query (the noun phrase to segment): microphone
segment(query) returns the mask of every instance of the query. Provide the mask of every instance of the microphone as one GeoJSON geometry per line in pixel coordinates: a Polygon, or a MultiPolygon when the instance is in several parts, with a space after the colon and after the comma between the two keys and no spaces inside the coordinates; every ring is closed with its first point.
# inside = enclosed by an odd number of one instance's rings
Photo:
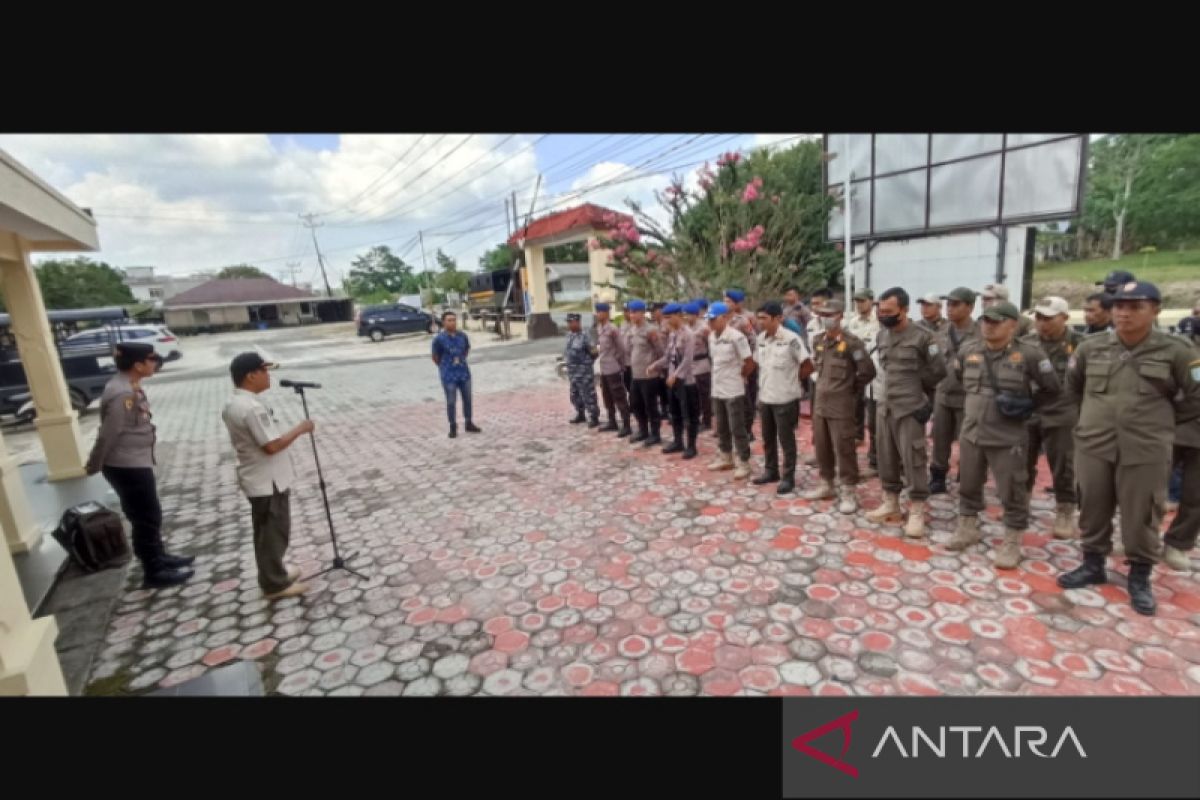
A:
{"type": "Polygon", "coordinates": [[[280,381],[280,386],[286,388],[307,389],[321,389],[321,383],[294,381],[285,379],[280,381]]]}

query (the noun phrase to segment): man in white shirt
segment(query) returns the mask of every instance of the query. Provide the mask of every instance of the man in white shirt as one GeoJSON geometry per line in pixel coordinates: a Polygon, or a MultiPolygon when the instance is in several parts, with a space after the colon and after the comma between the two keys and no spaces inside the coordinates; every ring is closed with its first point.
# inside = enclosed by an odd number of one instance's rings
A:
{"type": "Polygon", "coordinates": [[[745,425],[746,407],[745,384],[746,377],[752,374],[756,366],[746,336],[731,323],[732,312],[724,302],[714,302],[706,314],[711,332],[709,344],[712,360],[712,403],[718,437],[719,451],[718,458],[707,467],[711,470],[718,471],[734,468],[734,450],[736,445],[737,465],[733,476],[736,481],[750,476],[750,450],[748,433],[745,425]]]}
{"type": "Polygon", "coordinates": [[[797,460],[796,428],[799,418],[799,405],[802,381],[811,375],[813,368],[811,353],[801,337],[783,326],[783,308],[778,302],[768,302],[761,307],[757,315],[758,326],[762,332],[758,334],[756,357],[758,364],[758,406],[761,414],[765,461],[763,474],[751,481],[757,485],[778,482],[777,494],[794,492],[797,460]],[[778,461],[778,447],[784,450],[784,467],[781,474],[778,461]]]}
{"type": "Polygon", "coordinates": [[[249,352],[236,356],[229,368],[236,390],[223,409],[222,416],[238,459],[237,474],[240,487],[251,503],[255,554],[259,572],[259,583],[267,600],[271,601],[303,594],[308,586],[298,582],[299,568],[285,568],[283,560],[290,539],[290,488],[295,477],[287,449],[301,436],[314,430],[314,423],[307,419],[285,433],[280,433],[272,410],[259,400],[259,395],[271,387],[270,371],[278,365],[265,361],[259,353],[249,352]]]}

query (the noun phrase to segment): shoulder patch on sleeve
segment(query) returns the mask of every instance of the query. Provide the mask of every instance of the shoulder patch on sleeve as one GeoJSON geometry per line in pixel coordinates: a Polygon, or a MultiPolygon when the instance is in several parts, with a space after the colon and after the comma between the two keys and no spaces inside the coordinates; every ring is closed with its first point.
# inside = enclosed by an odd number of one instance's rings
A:
{"type": "Polygon", "coordinates": [[[1053,365],[1049,359],[1044,359],[1039,362],[1038,367],[1039,371],[1043,373],[1048,374],[1053,372],[1053,365]]]}

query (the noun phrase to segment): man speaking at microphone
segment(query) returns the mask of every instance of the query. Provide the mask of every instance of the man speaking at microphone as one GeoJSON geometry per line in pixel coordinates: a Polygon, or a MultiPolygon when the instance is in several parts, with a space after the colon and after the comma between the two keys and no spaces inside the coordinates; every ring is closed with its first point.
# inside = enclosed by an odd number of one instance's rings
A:
{"type": "Polygon", "coordinates": [[[229,369],[236,390],[223,409],[222,416],[238,459],[237,473],[239,485],[251,503],[255,556],[259,574],[259,584],[267,600],[272,601],[303,594],[308,586],[298,582],[299,568],[286,568],[282,560],[290,540],[290,488],[295,477],[287,449],[301,436],[314,430],[314,423],[310,420],[303,421],[286,433],[280,433],[272,410],[259,399],[259,395],[271,387],[270,371],[278,366],[254,352],[246,352],[234,358],[229,369]]]}

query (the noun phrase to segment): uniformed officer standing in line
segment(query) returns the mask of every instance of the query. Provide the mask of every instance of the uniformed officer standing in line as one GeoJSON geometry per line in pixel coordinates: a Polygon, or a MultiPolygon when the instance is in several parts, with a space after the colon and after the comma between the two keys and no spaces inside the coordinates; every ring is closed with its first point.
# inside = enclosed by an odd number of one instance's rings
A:
{"type": "Polygon", "coordinates": [[[694,335],[694,367],[693,371],[696,381],[701,429],[711,431],[713,426],[711,397],[712,375],[712,367],[709,344],[709,329],[706,321],[702,315],[708,304],[706,300],[698,299],[690,302],[683,307],[685,323],[694,335]]]}
{"type": "MultiPolygon", "coordinates": [[[[669,337],[670,329],[663,310],[669,304],[665,302],[656,302],[651,305],[652,321],[657,327],[664,347],[669,337]]],[[[660,372],[655,379],[660,418],[667,421],[670,417],[669,394],[664,374],[660,372]]]]}
{"type": "Polygon", "coordinates": [[[657,378],[646,369],[661,357],[665,349],[665,342],[658,328],[646,319],[646,303],[640,300],[632,300],[628,306],[628,319],[623,331],[625,348],[632,373],[631,410],[638,423],[638,435],[630,439],[631,443],[641,443],[647,448],[661,443],[661,419],[657,396],[657,378]]]}
{"type": "Polygon", "coordinates": [[[166,551],[161,532],[162,512],[154,475],[156,431],[147,399],[140,382],[155,374],[162,363],[150,344],[123,342],[114,347],[113,360],[118,372],[106,385],[100,400],[101,426],[85,467],[88,476],[101,473],[119,497],[122,511],[132,527],[132,548],[143,569],[143,588],[163,588],[184,583],[194,575],[194,556],[176,556],[166,551]]]}
{"type": "Polygon", "coordinates": [[[784,326],[782,306],[776,302],[767,302],[758,311],[758,323],[762,331],[758,336],[756,351],[759,368],[759,400],[764,448],[764,473],[752,481],[756,485],[778,482],[777,493],[782,495],[794,492],[797,457],[796,427],[798,422],[802,380],[810,375],[813,367],[811,353],[800,336],[784,326]],[[784,455],[783,472],[779,468],[778,451],[781,447],[784,455]]]}
{"type": "Polygon", "coordinates": [[[623,326],[618,328],[621,338],[621,349],[625,357],[624,368],[622,374],[622,381],[628,395],[631,408],[633,400],[632,385],[632,370],[629,360],[629,352],[627,346],[627,338],[625,334],[628,329],[628,325],[630,318],[630,304],[627,300],[622,306],[622,318],[623,326]]]}
{"type": "Polygon", "coordinates": [[[867,519],[877,523],[900,518],[899,494],[902,487],[901,477],[902,469],[909,487],[910,508],[904,534],[912,537],[924,536],[924,507],[929,493],[926,448],[925,425],[933,411],[927,395],[945,375],[946,369],[941,349],[930,332],[908,318],[909,296],[902,288],[894,287],[880,295],[878,318],[883,329],[879,335],[878,344],[885,381],[884,394],[878,405],[877,428],[881,437],[879,453],[880,470],[885,496],[881,506],[866,515],[867,519]]]}
{"type": "MultiPolygon", "coordinates": [[[[1179,403],[1173,453],[1173,464],[1182,469],[1182,481],[1176,515],[1164,538],[1163,560],[1174,569],[1184,571],[1192,569],[1188,553],[1195,548],[1200,531],[1200,402],[1179,403]]],[[[1192,343],[1194,360],[1189,367],[1190,377],[1195,382],[1200,382],[1200,303],[1198,303],[1189,324],[1179,326],[1185,332],[1181,338],[1192,343]]]]}
{"type": "MultiPolygon", "coordinates": [[[[1056,500],[1056,517],[1053,534],[1057,539],[1069,539],[1075,536],[1076,484],[1074,465],[1074,445],[1073,430],[1078,421],[1078,405],[1067,391],[1040,403],[1036,416],[1028,424],[1029,437],[1027,490],[1031,493],[1036,481],[1039,454],[1044,448],[1053,478],[1053,488],[1056,500]]],[[[1085,337],[1068,327],[1069,303],[1062,297],[1048,296],[1035,307],[1036,332],[1021,340],[1040,348],[1051,361],[1060,384],[1065,386],[1067,363],[1085,337]]]]}
{"type": "Polygon", "coordinates": [[[976,295],[970,288],[958,287],[945,296],[948,322],[938,339],[947,361],[947,374],[937,386],[933,421],[933,452],[930,467],[930,494],[939,494],[947,492],[947,478],[953,442],[958,440],[963,420],[965,397],[962,385],[956,373],[956,359],[965,346],[979,339],[979,327],[972,317],[976,295]]]}
{"type": "Polygon", "coordinates": [[[981,540],[978,516],[985,508],[984,488],[990,467],[1004,511],[1005,537],[994,553],[994,565],[1000,569],[1015,569],[1020,561],[1021,540],[1028,525],[1030,504],[1026,476],[1027,470],[1028,422],[1043,394],[1050,396],[1060,393],[1061,386],[1050,359],[1035,345],[1015,338],[1020,313],[1012,303],[998,302],[983,312],[980,323],[981,339],[970,343],[960,351],[956,371],[967,395],[959,448],[960,474],[958,526],[947,548],[959,551],[981,540]]]}
{"type": "Polygon", "coordinates": [[[664,382],[668,388],[670,418],[673,434],[673,442],[661,450],[665,454],[683,452],[683,460],[689,460],[697,456],[696,443],[699,430],[699,402],[695,376],[695,335],[682,317],[683,307],[677,303],[670,303],[662,310],[670,332],[664,356],[648,370],[665,375],[664,382]],[[686,432],[686,446],[683,440],[686,432]]]}
{"type": "MultiPolygon", "coordinates": [[[[750,346],[752,356],[755,355],[758,342],[758,331],[755,317],[743,308],[745,293],[741,289],[731,288],[725,291],[726,302],[731,311],[730,324],[745,335],[750,346]]],[[[753,426],[757,410],[757,402],[759,382],[758,365],[757,358],[755,370],[746,380],[746,414],[745,422],[749,441],[754,442],[753,426]]]]}
{"type": "Polygon", "coordinates": [[[1080,417],[1075,432],[1075,466],[1081,493],[1080,524],[1084,564],[1058,578],[1061,588],[1075,588],[1107,582],[1105,559],[1112,549],[1114,511],[1119,509],[1124,549],[1129,566],[1128,589],[1134,611],[1151,616],[1156,608],[1150,581],[1151,571],[1159,556],[1161,524],[1175,433],[1177,408],[1188,409],[1200,398],[1200,373],[1195,351],[1179,338],[1153,329],[1162,304],[1159,290],[1152,283],[1135,281],[1119,286],[1114,296],[1115,331],[1087,338],[1074,353],[1067,370],[1069,389],[1081,400],[1080,417]]]}
{"type": "MultiPolygon", "coordinates": [[[[869,288],[860,288],[854,292],[853,299],[855,310],[844,318],[843,325],[848,332],[862,341],[869,353],[875,345],[875,340],[880,327],[874,311],[874,292],[869,288]]],[[[866,412],[867,391],[865,389],[860,398],[856,413],[856,440],[861,443],[865,441],[867,430],[870,426],[866,412]]]]}
{"type": "Polygon", "coordinates": [[[874,477],[877,473],[877,444],[875,440],[875,401],[872,388],[879,380],[876,341],[880,327],[874,311],[874,292],[869,288],[860,288],[853,295],[856,312],[843,323],[849,332],[863,342],[876,370],[877,378],[860,394],[856,411],[856,440],[862,443],[868,430],[871,435],[868,453],[869,469],[862,472],[861,477],[874,477]]]}
{"type": "Polygon", "coordinates": [[[1089,296],[1085,302],[1084,313],[1086,327],[1084,332],[1085,336],[1089,336],[1107,332],[1113,329],[1112,320],[1112,296],[1104,292],[1099,292],[1089,296]]]}
{"type": "Polygon", "coordinates": [[[818,461],[820,484],[801,496],[807,500],[828,499],[835,496],[834,484],[835,476],[840,478],[838,512],[845,514],[854,513],[858,508],[855,490],[859,477],[855,441],[855,408],[862,391],[875,377],[875,368],[862,341],[843,329],[844,303],[836,298],[826,302],[818,311],[824,330],[814,344],[814,361],[818,378],[818,394],[812,416],[814,444],[818,461]]]}
{"type": "Polygon", "coordinates": [[[629,403],[624,378],[627,361],[620,330],[610,322],[610,305],[602,302],[596,304],[596,344],[597,366],[600,372],[602,396],[608,419],[607,425],[601,428],[600,432],[618,432],[618,438],[631,436],[629,403]],[[618,429],[617,418],[619,412],[622,425],[618,429]]]}
{"type": "Polygon", "coordinates": [[[736,469],[733,476],[736,481],[750,476],[750,449],[744,418],[746,412],[745,377],[753,373],[755,366],[746,337],[730,323],[731,313],[726,303],[717,302],[712,304],[707,316],[711,330],[710,345],[713,361],[713,402],[719,453],[718,458],[708,466],[708,470],[717,471],[734,468],[734,450],[737,454],[736,469]]]}
{"type": "Polygon", "coordinates": [[[935,334],[940,334],[944,332],[950,323],[942,314],[943,298],[940,294],[932,293],[920,298],[919,302],[922,319],[916,323],[935,334]]]}
{"type": "Polygon", "coordinates": [[[1130,272],[1121,270],[1116,270],[1111,272],[1101,281],[1095,282],[1095,286],[1103,287],[1103,293],[1113,297],[1121,286],[1131,282],[1136,282],[1137,280],[1134,274],[1130,272]]]}
{"type": "MultiPolygon", "coordinates": [[[[981,293],[983,310],[999,302],[1010,302],[1010,294],[1008,288],[1001,284],[987,284],[981,293]]],[[[1019,323],[1017,337],[1021,338],[1033,331],[1033,320],[1022,313],[1017,323],[1019,323]]]]}
{"type": "Polygon", "coordinates": [[[567,314],[568,330],[564,352],[564,357],[569,377],[571,402],[577,413],[570,423],[577,424],[587,421],[589,428],[599,428],[599,410],[595,391],[593,346],[586,331],[581,328],[581,316],[578,312],[567,314]]]}
{"type": "Polygon", "coordinates": [[[784,312],[785,324],[790,320],[795,323],[794,332],[797,332],[811,349],[811,341],[809,337],[808,327],[812,321],[813,315],[803,302],[803,295],[799,288],[793,285],[786,288],[784,295],[784,312]]]}

